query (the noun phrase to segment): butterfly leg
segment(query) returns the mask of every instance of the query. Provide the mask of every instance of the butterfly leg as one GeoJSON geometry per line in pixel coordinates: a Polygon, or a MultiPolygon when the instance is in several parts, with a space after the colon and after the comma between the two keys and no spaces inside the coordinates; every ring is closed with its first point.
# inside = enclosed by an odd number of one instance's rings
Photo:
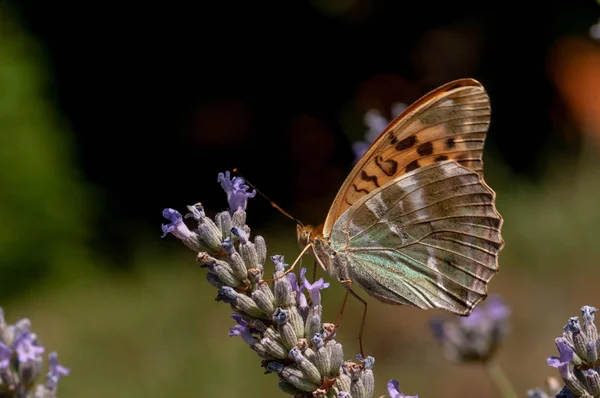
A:
{"type": "Polygon", "coordinates": [[[293,270],[298,262],[301,261],[302,257],[306,252],[309,248],[312,248],[312,243],[306,245],[294,262],[283,274],[273,279],[263,280],[258,283],[260,284],[273,282],[282,278],[287,274],[293,270]]]}
{"type": "Polygon", "coordinates": [[[335,323],[333,331],[327,336],[325,340],[328,340],[338,328],[340,323],[347,300],[349,294],[350,294],[362,303],[364,307],[359,335],[358,339],[359,343],[360,353],[363,358],[365,358],[364,353],[362,342],[363,331],[366,319],[367,309],[367,302],[355,293],[350,287],[352,283],[352,280],[341,280],[340,283],[345,287],[346,291],[341,308],[335,323]]]}

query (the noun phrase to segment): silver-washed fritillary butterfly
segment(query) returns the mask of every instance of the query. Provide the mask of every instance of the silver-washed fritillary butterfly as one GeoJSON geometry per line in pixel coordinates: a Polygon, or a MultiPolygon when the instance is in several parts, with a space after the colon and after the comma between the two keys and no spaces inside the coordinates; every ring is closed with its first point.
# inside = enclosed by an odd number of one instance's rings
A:
{"type": "Polygon", "coordinates": [[[495,192],[484,182],[482,154],[491,114],[489,98],[483,86],[473,79],[461,79],[443,85],[419,99],[388,125],[353,168],[335,197],[322,228],[314,229],[309,226],[298,226],[298,238],[307,251],[310,247],[318,263],[332,277],[359,285],[370,295],[383,302],[408,305],[424,309],[441,309],[467,316],[487,294],[487,284],[498,271],[498,255],[504,244],[501,234],[502,218],[495,207],[495,192]]]}

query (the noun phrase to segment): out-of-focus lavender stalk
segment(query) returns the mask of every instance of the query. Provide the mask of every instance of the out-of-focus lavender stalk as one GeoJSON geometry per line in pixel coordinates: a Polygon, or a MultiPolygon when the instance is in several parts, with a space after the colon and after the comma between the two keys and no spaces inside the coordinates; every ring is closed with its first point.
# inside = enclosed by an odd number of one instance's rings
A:
{"type": "Polygon", "coordinates": [[[483,304],[475,308],[469,316],[465,317],[455,316],[449,319],[436,318],[432,322],[432,329],[435,336],[442,344],[448,359],[456,363],[476,362],[483,365],[491,381],[503,397],[514,398],[518,396],[499,364],[494,359],[494,355],[503,341],[508,330],[508,317],[511,311],[498,296],[491,296],[483,304]]]}
{"type": "Polygon", "coordinates": [[[45,351],[38,338],[31,328],[31,323],[29,319],[24,318],[11,325],[6,323],[3,311],[0,307],[0,398],[56,398],[58,383],[61,377],[69,374],[71,370],[58,364],[57,353],[53,352],[48,355],[48,371],[44,381],[38,382],[45,368],[44,361],[42,355],[45,351]]]}
{"type": "MultiPolygon", "coordinates": [[[[209,283],[218,289],[216,300],[228,304],[233,312],[232,318],[237,323],[230,329],[229,336],[238,336],[262,358],[262,365],[268,373],[276,373],[279,379],[278,387],[284,392],[297,397],[373,397],[375,388],[373,370],[374,358],[357,356],[359,362],[345,361],[342,345],[335,340],[334,324],[322,322],[322,307],[320,291],[330,285],[321,279],[310,283],[305,276],[306,269],[300,270],[299,277],[291,272],[284,275],[287,266],[282,255],[270,256],[274,269],[272,287],[262,279],[267,258],[266,241],[260,235],[250,239],[250,229],[246,223],[246,213],[247,199],[255,196],[256,191],[248,192],[249,188],[240,177],[231,178],[228,172],[219,174],[218,179],[227,196],[229,209],[218,214],[212,219],[207,217],[200,203],[188,207],[189,213],[184,218],[193,218],[198,226],[192,229],[187,227],[181,214],[174,209],[165,209],[162,214],[171,221],[162,225],[163,237],[170,232],[197,253],[197,261],[208,270],[206,277],[209,283]]],[[[388,393],[393,398],[413,398],[404,395],[399,391],[397,381],[388,382],[388,393]]]]}

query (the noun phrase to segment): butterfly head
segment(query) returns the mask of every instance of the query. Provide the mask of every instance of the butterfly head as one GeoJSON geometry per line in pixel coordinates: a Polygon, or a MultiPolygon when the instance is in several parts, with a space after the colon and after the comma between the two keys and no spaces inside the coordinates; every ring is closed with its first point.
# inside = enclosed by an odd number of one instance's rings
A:
{"type": "Polygon", "coordinates": [[[314,238],[321,235],[323,227],[322,226],[315,227],[308,225],[297,224],[297,237],[298,243],[301,249],[302,249],[312,242],[314,238]]]}

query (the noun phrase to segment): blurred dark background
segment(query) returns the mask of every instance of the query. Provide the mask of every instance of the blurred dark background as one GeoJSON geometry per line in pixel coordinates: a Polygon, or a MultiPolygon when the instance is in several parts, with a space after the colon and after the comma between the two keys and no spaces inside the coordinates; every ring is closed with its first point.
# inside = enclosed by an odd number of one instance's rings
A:
{"type": "MultiPolygon", "coordinates": [[[[157,226],[166,203],[182,204],[200,196],[207,206],[219,206],[221,193],[213,189],[216,173],[238,167],[248,179],[288,209],[306,200],[330,195],[349,169],[352,158],[350,133],[344,126],[344,115],[359,125],[365,110],[375,107],[387,112],[392,101],[412,102],[426,92],[454,78],[471,77],[481,80],[491,95],[494,115],[488,143],[515,172],[535,179],[543,167],[549,150],[564,152],[577,147],[578,141],[568,141],[547,115],[560,111],[556,92],[548,77],[548,56],[559,36],[584,33],[595,21],[598,5],[592,1],[546,2],[540,7],[518,7],[518,3],[458,3],[432,4],[428,2],[366,1],[324,1],[287,3],[207,2],[179,6],[121,4],[118,8],[94,5],[72,5],[25,1],[16,9],[25,26],[38,38],[47,57],[53,83],[52,95],[70,128],[76,150],[75,163],[81,166],[86,179],[105,191],[99,237],[108,245],[125,244],[132,228],[157,226]]],[[[268,205],[254,202],[261,215],[256,221],[260,223],[268,205]]]]}
{"type": "MultiPolygon", "coordinates": [[[[352,142],[363,139],[366,111],[376,109],[389,119],[393,102],[410,103],[437,86],[459,77],[473,77],[484,84],[492,101],[492,122],[486,143],[486,179],[498,194],[498,207],[506,220],[504,233],[507,244],[501,262],[504,271],[493,289],[506,294],[521,283],[522,294],[509,303],[525,307],[514,318],[528,328],[527,315],[561,284],[564,292],[592,290],[571,288],[560,270],[567,262],[574,278],[573,263],[596,266],[600,249],[596,237],[599,222],[600,50],[588,30],[599,21],[600,5],[593,1],[551,1],[532,6],[521,2],[415,2],[351,0],[316,0],[303,2],[205,2],[194,4],[74,4],[30,1],[0,2],[0,130],[2,135],[0,216],[5,227],[0,236],[0,295],[18,316],[30,316],[46,328],[49,338],[79,370],[65,380],[66,395],[98,381],[98,395],[105,386],[91,368],[82,374],[86,358],[103,357],[108,369],[118,360],[139,366],[152,339],[143,344],[133,337],[149,333],[158,340],[172,329],[174,334],[194,323],[189,338],[206,333],[204,343],[194,346],[202,356],[211,354],[206,341],[221,344],[229,326],[226,312],[218,303],[194,304],[214,295],[194,265],[193,255],[171,237],[160,240],[163,207],[173,207],[183,212],[186,205],[201,201],[211,215],[227,206],[217,180],[217,173],[236,168],[271,199],[307,223],[322,223],[330,203],[353,163],[352,142]],[[81,318],[86,306],[93,306],[98,316],[121,319],[115,328],[81,318]],[[206,329],[204,312],[222,318],[218,332],[206,329]],[[147,331],[155,310],[168,317],[157,330],[147,331]],[[92,344],[98,352],[80,351],[82,344],[92,344]],[[138,343],[137,352],[121,351],[138,343]]],[[[269,247],[291,259],[297,254],[294,225],[258,196],[249,203],[249,225],[276,243],[269,247]]],[[[513,373],[521,390],[540,384],[548,370],[543,357],[555,354],[551,336],[531,361],[539,370],[535,377],[513,373]]],[[[180,385],[182,396],[190,396],[195,371],[218,369],[211,355],[211,367],[198,358],[186,369],[189,380],[176,371],[163,382],[180,385]]],[[[548,331],[548,336],[560,334],[561,322],[577,312],[585,295],[563,303],[548,331]]],[[[162,396],[156,385],[118,390],[114,381],[113,396],[162,396]]],[[[258,360],[237,340],[229,354],[253,364],[258,360]]],[[[406,377],[416,377],[407,393],[427,392],[423,374],[410,370],[406,377]]],[[[404,349],[418,333],[404,333],[386,325],[404,349]]],[[[170,345],[165,355],[181,372],[179,350],[170,345]]],[[[402,379],[402,369],[425,369],[432,365],[419,359],[419,366],[389,368],[402,379]]],[[[422,330],[429,315],[408,310],[406,319],[418,319],[422,330]]],[[[264,377],[264,391],[277,395],[274,378],[264,377]]],[[[259,377],[260,370],[239,367],[244,377],[259,377]]],[[[223,390],[216,380],[201,395],[223,390]]],[[[521,335],[517,347],[531,347],[526,335],[521,335]]],[[[145,379],[149,370],[141,365],[137,381],[145,379]]],[[[341,296],[333,288],[330,296],[337,303],[341,296]]],[[[103,376],[119,378],[109,370],[103,376]]]]}

